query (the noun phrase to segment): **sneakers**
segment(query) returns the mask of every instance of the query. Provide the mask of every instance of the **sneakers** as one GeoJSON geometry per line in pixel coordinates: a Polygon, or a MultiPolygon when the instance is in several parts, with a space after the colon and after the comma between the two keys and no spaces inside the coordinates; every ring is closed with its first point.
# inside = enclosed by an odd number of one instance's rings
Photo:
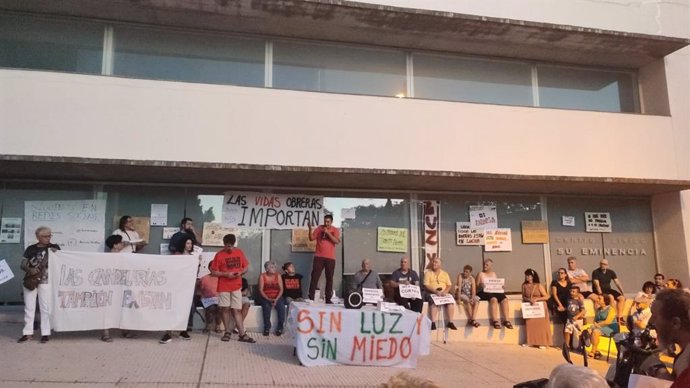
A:
{"type": "Polygon", "coordinates": [[[17,342],[18,343],[24,343],[24,342],[33,340],[33,336],[29,335],[24,335],[18,339],[17,342]]]}
{"type": "Polygon", "coordinates": [[[178,335],[184,340],[191,340],[191,338],[187,331],[183,331],[178,335]]]}
{"type": "Polygon", "coordinates": [[[452,330],[457,330],[457,328],[454,324],[453,322],[448,322],[446,326],[448,328],[452,330]]]}
{"type": "Polygon", "coordinates": [[[49,340],[49,336],[42,336],[40,340],[40,343],[47,343],[49,340]]]}
{"type": "Polygon", "coordinates": [[[161,344],[166,344],[171,342],[172,340],[172,338],[170,334],[166,333],[161,339],[159,342],[161,344]]]}
{"type": "Polygon", "coordinates": [[[433,322],[431,324],[431,329],[432,331],[437,330],[436,324],[437,323],[433,322]]]}
{"type": "Polygon", "coordinates": [[[269,334],[269,330],[264,330],[263,332],[263,336],[268,337],[270,333],[269,334]]]}

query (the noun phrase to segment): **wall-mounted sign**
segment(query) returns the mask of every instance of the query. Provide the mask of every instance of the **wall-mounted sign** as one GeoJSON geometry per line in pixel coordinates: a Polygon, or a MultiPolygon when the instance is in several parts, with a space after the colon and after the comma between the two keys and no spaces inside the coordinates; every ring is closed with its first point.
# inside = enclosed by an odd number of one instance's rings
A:
{"type": "Polygon", "coordinates": [[[439,257],[440,237],[440,205],[439,201],[424,201],[423,204],[424,228],[424,243],[425,261],[424,268],[427,268],[431,260],[439,257]]]}
{"type": "Polygon", "coordinates": [[[404,228],[378,227],[377,240],[377,252],[387,252],[406,253],[408,244],[408,230],[404,228]]]}
{"type": "Polygon", "coordinates": [[[461,246],[469,246],[484,245],[484,229],[470,228],[470,222],[456,222],[456,245],[461,246]]]}
{"type": "Polygon", "coordinates": [[[292,229],[291,242],[291,252],[314,252],[316,245],[316,240],[312,241],[309,240],[309,233],[308,229],[301,228],[292,229]]]}
{"type": "Polygon", "coordinates": [[[562,216],[562,226],[570,227],[574,227],[575,225],[575,217],[573,216],[562,216]]]}
{"type": "Polygon", "coordinates": [[[495,229],[486,229],[484,237],[485,237],[485,251],[512,251],[512,236],[510,228],[499,228],[495,229]]]}
{"type": "Polygon", "coordinates": [[[522,231],[522,240],[523,244],[540,243],[549,243],[549,234],[547,225],[546,221],[521,221],[522,231]]]}
{"type": "Polygon", "coordinates": [[[498,227],[497,211],[495,205],[481,205],[479,206],[469,206],[470,224],[470,228],[487,229],[494,229],[498,227]]]}
{"type": "Polygon", "coordinates": [[[610,213],[606,212],[585,212],[585,220],[586,232],[602,232],[611,233],[612,229],[610,213]]]}

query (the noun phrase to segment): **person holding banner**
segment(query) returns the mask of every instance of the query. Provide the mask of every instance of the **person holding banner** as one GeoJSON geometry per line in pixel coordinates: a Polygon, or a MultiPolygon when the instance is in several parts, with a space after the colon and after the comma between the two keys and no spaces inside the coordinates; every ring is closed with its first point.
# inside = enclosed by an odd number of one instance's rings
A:
{"type": "Polygon", "coordinates": [[[118,229],[114,230],[112,235],[117,235],[123,238],[123,243],[127,252],[135,253],[139,250],[143,248],[147,244],[139,235],[134,228],[134,224],[132,216],[125,215],[120,218],[119,223],[118,229]]]}
{"type": "Polygon", "coordinates": [[[51,243],[52,232],[50,228],[42,226],[36,229],[35,234],[38,242],[26,248],[19,267],[26,273],[23,284],[24,308],[24,318],[25,324],[23,330],[23,335],[18,339],[17,343],[22,343],[33,339],[34,324],[34,320],[37,298],[40,312],[41,343],[45,343],[49,341],[49,337],[51,333],[50,318],[50,306],[51,288],[48,277],[48,271],[49,251],[53,252],[60,249],[59,245],[51,243]]]}
{"type": "MultiPolygon", "coordinates": [[[[196,294],[196,289],[199,287],[197,283],[195,286],[195,294],[192,299],[192,303],[190,307],[190,311],[188,317],[187,330],[179,332],[179,337],[185,340],[192,340],[189,334],[193,329],[193,324],[194,316],[199,299],[196,294]]],[[[175,255],[194,255],[194,248],[193,239],[190,237],[186,237],[186,239],[184,240],[182,252],[175,252],[175,255]]],[[[167,331],[159,342],[162,344],[166,344],[172,341],[172,331],[167,331]]],[[[197,275],[198,273],[198,266],[197,268],[197,275]]]]}
{"type": "Polygon", "coordinates": [[[479,290],[477,294],[480,298],[480,300],[489,301],[490,307],[490,318],[493,328],[497,330],[501,328],[498,318],[498,304],[500,304],[501,309],[501,313],[504,319],[503,326],[509,329],[513,329],[512,323],[507,319],[509,310],[509,302],[504,292],[498,292],[485,290],[485,287],[487,279],[497,279],[497,274],[492,270],[493,260],[489,258],[484,260],[483,271],[478,274],[477,281],[477,289],[479,290]]]}
{"type": "Polygon", "coordinates": [[[247,335],[244,325],[241,309],[243,304],[242,297],[242,275],[246,273],[249,268],[249,264],[243,251],[239,248],[235,248],[236,238],[235,234],[228,234],[223,237],[224,249],[217,252],[210,266],[211,275],[219,278],[218,289],[219,304],[221,311],[221,317],[225,328],[225,332],[220,341],[226,342],[230,341],[232,334],[230,330],[230,317],[231,311],[239,334],[239,342],[255,343],[255,340],[247,335]]]}
{"type": "Polygon", "coordinates": [[[522,298],[523,302],[532,305],[540,304],[544,314],[541,318],[533,318],[525,319],[526,333],[526,342],[522,346],[534,346],[543,349],[552,345],[552,336],[550,328],[549,316],[547,311],[545,302],[550,298],[545,288],[540,282],[539,276],[535,270],[531,269],[527,269],[524,274],[525,280],[522,285],[522,298]]]}
{"type": "MultiPolygon", "coordinates": [[[[452,282],[448,273],[441,268],[441,259],[437,257],[431,261],[431,268],[425,272],[424,279],[424,285],[427,293],[440,296],[448,295],[452,285],[452,282]]],[[[445,326],[452,330],[457,330],[457,327],[453,324],[454,314],[454,302],[449,304],[445,304],[445,310],[448,322],[445,326]]],[[[431,325],[431,330],[436,330],[436,321],[438,317],[438,308],[431,297],[429,297],[428,302],[432,322],[431,325]]]]}
{"type": "Polygon", "coordinates": [[[391,281],[390,283],[395,289],[394,299],[397,304],[402,306],[409,310],[421,313],[423,309],[423,300],[420,298],[403,298],[400,293],[400,285],[414,285],[419,287],[420,281],[419,275],[414,271],[410,267],[409,257],[403,257],[400,262],[400,268],[394,271],[391,276],[391,281]]]}
{"type": "Polygon", "coordinates": [[[309,299],[314,300],[316,290],[321,273],[325,269],[326,280],[325,293],[325,300],[326,304],[332,304],[331,299],[333,292],[333,279],[335,268],[335,246],[340,243],[340,232],[336,227],[332,226],[333,216],[329,214],[324,216],[324,224],[312,230],[311,222],[308,220],[309,241],[316,241],[316,245],[311,276],[309,291],[309,299]]]}

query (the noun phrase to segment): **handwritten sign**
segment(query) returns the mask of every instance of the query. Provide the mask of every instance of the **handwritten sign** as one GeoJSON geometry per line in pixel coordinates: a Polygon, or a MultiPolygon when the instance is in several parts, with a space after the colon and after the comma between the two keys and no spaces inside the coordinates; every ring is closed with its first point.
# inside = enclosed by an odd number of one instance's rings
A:
{"type": "Polygon", "coordinates": [[[440,205],[439,201],[424,201],[423,204],[424,230],[424,247],[425,261],[424,268],[428,268],[431,261],[439,256],[440,242],[440,205]]]}
{"type": "Polygon", "coordinates": [[[456,302],[452,295],[448,294],[440,296],[435,294],[430,294],[431,299],[433,300],[434,304],[438,306],[448,304],[455,304],[456,302]]]}
{"type": "Polygon", "coordinates": [[[171,238],[175,233],[179,231],[179,228],[175,227],[164,227],[162,233],[162,239],[171,239],[171,238]]]}
{"type": "Polygon", "coordinates": [[[24,244],[26,248],[35,242],[35,230],[41,226],[49,227],[52,232],[51,242],[59,245],[63,250],[102,252],[104,245],[106,200],[76,200],[72,201],[25,201],[25,232],[24,244]]]}
{"type": "Polygon", "coordinates": [[[575,225],[575,217],[573,216],[562,216],[562,226],[570,227],[574,227],[575,225]]]}
{"type": "Polygon", "coordinates": [[[421,299],[421,291],[419,286],[418,285],[406,284],[400,284],[399,287],[400,296],[403,298],[414,299],[421,299]]]}
{"type": "Polygon", "coordinates": [[[512,251],[512,240],[511,229],[507,228],[499,228],[497,229],[487,229],[484,231],[485,245],[485,251],[512,251]]]}
{"type": "Polygon", "coordinates": [[[117,328],[133,330],[185,330],[195,284],[195,277],[198,261],[196,257],[187,255],[162,256],[143,254],[58,251],[51,254],[49,270],[53,311],[51,315],[51,324],[56,331],[94,330],[98,329],[117,328]]]}
{"type": "Polygon", "coordinates": [[[483,279],[484,285],[483,291],[487,293],[504,293],[504,289],[505,279],[503,278],[487,278],[483,279]]]}
{"type": "Polygon", "coordinates": [[[308,229],[301,228],[292,229],[291,244],[291,252],[314,252],[316,245],[316,241],[310,241],[308,229]]]}
{"type": "Polygon", "coordinates": [[[252,192],[226,192],[224,196],[224,203],[222,217],[222,223],[228,226],[267,229],[287,229],[307,227],[310,222],[313,226],[321,224],[324,214],[323,197],[295,194],[272,194],[252,192]]]}
{"type": "Polygon", "coordinates": [[[0,243],[19,243],[21,236],[21,230],[22,218],[17,218],[3,217],[0,221],[0,243]]]}
{"type": "Polygon", "coordinates": [[[376,304],[381,300],[383,299],[383,290],[380,289],[362,288],[362,291],[363,303],[369,303],[376,304]]]}
{"type": "Polygon", "coordinates": [[[405,228],[378,227],[377,251],[382,252],[389,252],[406,253],[408,244],[408,230],[405,228]]]}
{"type": "Polygon", "coordinates": [[[480,229],[494,229],[498,227],[497,209],[495,205],[480,205],[478,206],[469,206],[470,222],[470,227],[480,229]]]}
{"type": "Polygon", "coordinates": [[[529,303],[522,303],[521,306],[522,315],[523,319],[541,318],[545,318],[545,313],[544,304],[540,302],[533,304],[529,303]]]}
{"type": "Polygon", "coordinates": [[[416,367],[418,356],[429,354],[430,342],[430,319],[425,315],[410,311],[388,312],[379,311],[372,307],[365,307],[361,310],[347,309],[342,307],[325,305],[311,305],[306,303],[294,302],[290,306],[289,328],[293,336],[297,355],[301,363],[307,367],[338,364],[380,366],[392,366],[408,368],[416,367]]]}
{"type": "Polygon", "coordinates": [[[14,277],[14,275],[11,269],[5,259],[1,259],[3,260],[0,260],[0,284],[2,284],[8,281],[14,277]]]}
{"type": "Polygon", "coordinates": [[[456,222],[456,245],[463,246],[484,245],[484,229],[470,229],[470,222],[456,222]]]}
{"type": "Polygon", "coordinates": [[[522,241],[524,244],[537,243],[549,243],[549,234],[547,225],[546,221],[521,221],[522,231],[522,241]]]}
{"type": "Polygon", "coordinates": [[[206,222],[203,225],[202,241],[202,245],[207,246],[224,246],[223,241],[223,237],[227,234],[235,234],[239,240],[239,231],[237,228],[221,225],[223,224],[206,222]]]}
{"type": "Polygon", "coordinates": [[[600,212],[585,212],[585,220],[586,232],[601,232],[610,233],[612,232],[612,228],[610,216],[610,213],[600,212]]]}

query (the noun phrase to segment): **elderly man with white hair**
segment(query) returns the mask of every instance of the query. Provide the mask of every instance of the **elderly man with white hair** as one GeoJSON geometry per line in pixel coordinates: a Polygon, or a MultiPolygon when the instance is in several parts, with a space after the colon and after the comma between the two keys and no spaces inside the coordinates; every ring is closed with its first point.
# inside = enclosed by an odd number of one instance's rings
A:
{"type": "Polygon", "coordinates": [[[371,268],[371,263],[369,259],[362,260],[361,268],[363,268],[354,275],[354,280],[356,284],[358,289],[366,288],[373,289],[382,289],[383,285],[379,275],[376,271],[371,268]]]}

